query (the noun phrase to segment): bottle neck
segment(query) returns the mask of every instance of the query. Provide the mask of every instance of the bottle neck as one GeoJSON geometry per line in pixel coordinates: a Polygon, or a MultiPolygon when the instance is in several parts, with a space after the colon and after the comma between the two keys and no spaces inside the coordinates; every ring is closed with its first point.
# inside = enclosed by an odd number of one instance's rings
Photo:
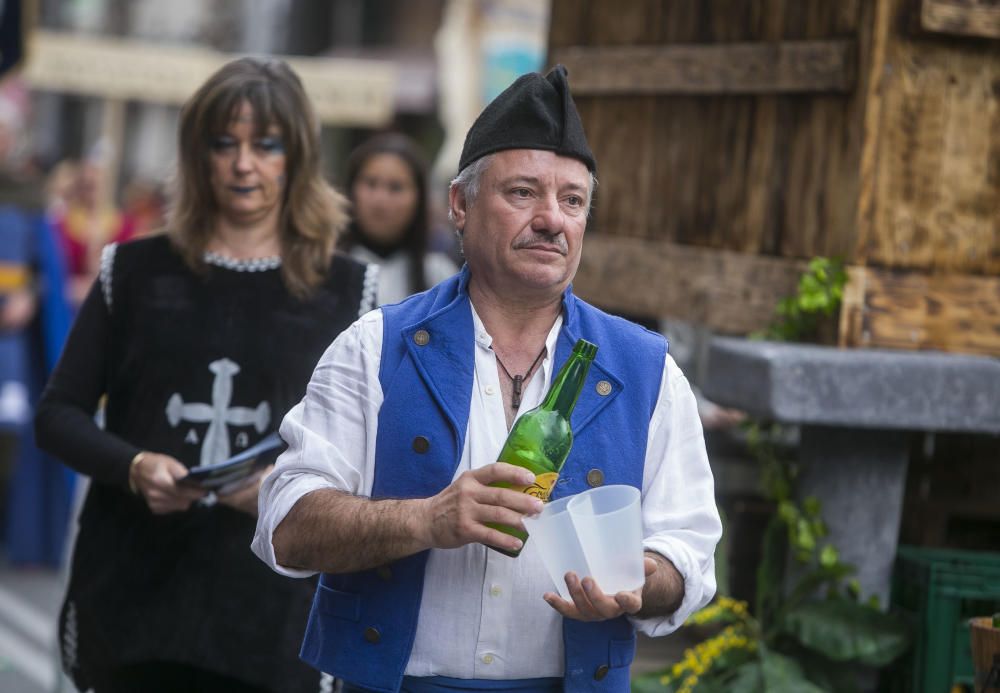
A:
{"type": "Polygon", "coordinates": [[[592,359],[588,359],[574,353],[559,372],[540,408],[559,412],[564,418],[568,420],[581,393],[592,359]]]}

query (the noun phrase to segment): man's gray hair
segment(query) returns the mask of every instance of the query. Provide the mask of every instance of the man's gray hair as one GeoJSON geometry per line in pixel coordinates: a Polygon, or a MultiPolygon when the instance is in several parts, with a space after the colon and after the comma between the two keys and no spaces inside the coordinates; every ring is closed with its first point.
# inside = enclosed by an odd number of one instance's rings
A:
{"type": "MultiPolygon", "coordinates": [[[[472,205],[480,192],[482,177],[488,169],[495,155],[489,154],[467,165],[451,182],[451,186],[455,187],[464,196],[467,207],[472,205]]],[[[598,182],[594,173],[590,171],[590,183],[586,203],[589,216],[593,193],[597,186],[598,182]]],[[[454,221],[450,208],[448,214],[450,220],[454,221]]]]}
{"type": "Polygon", "coordinates": [[[479,194],[482,178],[492,162],[495,154],[489,154],[476,160],[461,170],[451,183],[464,196],[467,206],[471,206],[479,194]]]}

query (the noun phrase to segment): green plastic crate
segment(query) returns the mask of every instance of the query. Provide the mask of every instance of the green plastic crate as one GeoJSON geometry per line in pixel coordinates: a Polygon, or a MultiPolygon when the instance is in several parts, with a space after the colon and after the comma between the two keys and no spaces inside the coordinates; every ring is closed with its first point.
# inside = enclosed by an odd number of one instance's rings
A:
{"type": "Polygon", "coordinates": [[[975,616],[989,615],[1000,610],[1000,553],[935,549],[907,546],[899,546],[892,582],[892,603],[894,608],[911,617],[915,628],[914,648],[902,666],[894,689],[914,693],[948,693],[954,684],[972,685],[974,677],[968,619],[975,616]]]}

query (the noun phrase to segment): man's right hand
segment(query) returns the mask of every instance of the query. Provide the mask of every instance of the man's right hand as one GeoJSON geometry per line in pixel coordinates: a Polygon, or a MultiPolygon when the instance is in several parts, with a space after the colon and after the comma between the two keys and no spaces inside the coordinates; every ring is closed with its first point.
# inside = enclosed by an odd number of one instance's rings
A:
{"type": "Polygon", "coordinates": [[[176,484],[177,480],[187,475],[189,469],[179,461],[168,455],[146,452],[140,460],[130,468],[130,480],[138,491],[145,499],[151,511],[155,514],[164,514],[187,510],[193,503],[206,495],[205,490],[176,484]]]}
{"type": "Polygon", "coordinates": [[[516,551],[521,548],[522,542],[516,538],[486,526],[488,522],[524,529],[521,521],[524,516],[540,513],[545,505],[539,500],[522,492],[488,486],[496,482],[505,482],[515,486],[525,486],[535,482],[535,474],[521,467],[498,462],[463,474],[438,494],[423,501],[422,511],[415,520],[422,524],[414,529],[424,532],[424,543],[433,548],[455,548],[476,542],[516,551]]]}

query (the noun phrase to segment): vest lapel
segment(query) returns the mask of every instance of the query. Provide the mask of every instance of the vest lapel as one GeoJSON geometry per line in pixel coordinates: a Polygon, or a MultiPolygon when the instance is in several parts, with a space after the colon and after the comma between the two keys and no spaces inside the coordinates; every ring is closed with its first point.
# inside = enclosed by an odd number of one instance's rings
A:
{"type": "MultiPolygon", "coordinates": [[[[606,407],[618,396],[623,387],[623,380],[607,367],[608,356],[602,355],[601,344],[597,342],[598,352],[592,364],[579,399],[571,417],[571,425],[575,438],[606,407]],[[602,381],[608,385],[599,386],[602,381]]],[[[581,338],[590,341],[595,341],[591,335],[581,333],[581,326],[577,319],[576,300],[568,288],[564,296],[564,324],[557,341],[555,366],[561,367],[569,357],[577,340],[581,338]]]]}
{"type": "Polygon", "coordinates": [[[402,336],[406,347],[429,391],[452,425],[459,443],[458,454],[461,455],[470,410],[474,370],[474,355],[475,341],[473,320],[467,293],[461,290],[453,301],[427,318],[402,330],[402,336]]]}

